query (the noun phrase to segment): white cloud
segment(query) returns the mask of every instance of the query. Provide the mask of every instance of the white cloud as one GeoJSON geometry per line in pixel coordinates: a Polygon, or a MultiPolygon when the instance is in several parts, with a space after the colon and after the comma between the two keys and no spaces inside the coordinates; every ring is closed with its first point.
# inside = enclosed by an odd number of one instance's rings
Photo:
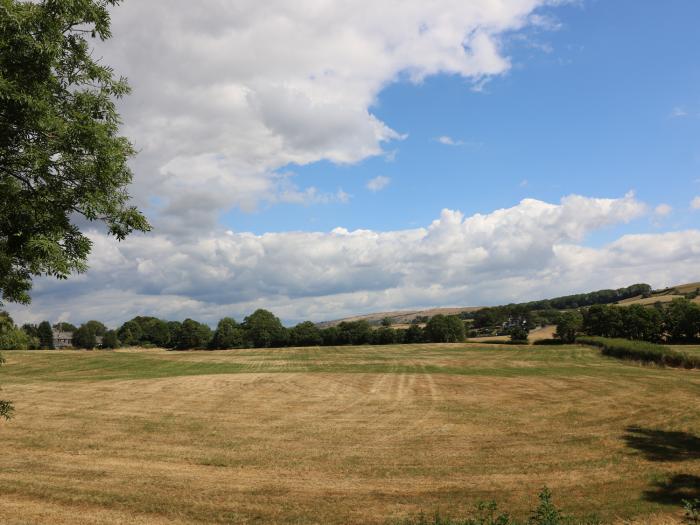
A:
{"type": "Polygon", "coordinates": [[[444,136],[437,137],[435,140],[441,144],[445,145],[454,146],[459,146],[464,144],[464,142],[463,141],[454,139],[449,136],[443,135],[444,136]]]}
{"type": "Polygon", "coordinates": [[[668,215],[672,212],[673,208],[669,205],[665,203],[661,203],[654,208],[654,215],[658,217],[664,217],[668,215]]]}
{"type": "Polygon", "coordinates": [[[383,189],[390,183],[391,179],[385,176],[378,176],[368,181],[366,186],[369,190],[373,192],[377,192],[383,189]]]}
{"type": "MultiPolygon", "coordinates": [[[[163,205],[152,210],[153,221],[172,230],[210,231],[222,211],[235,207],[252,211],[261,201],[276,202],[290,199],[289,187],[277,171],[291,164],[306,164],[325,159],[337,163],[355,163],[367,157],[383,154],[385,144],[405,137],[371,113],[378,96],[387,85],[404,78],[415,83],[438,73],[459,75],[476,84],[510,70],[510,60],[499,51],[502,35],[533,25],[546,28],[548,17],[537,8],[552,3],[547,0],[474,0],[469,2],[404,0],[337,2],[258,0],[191,2],[187,0],[128,1],[113,10],[113,38],[100,46],[96,53],[130,79],[134,93],[120,103],[126,132],[140,152],[132,164],[136,177],[133,191],[138,202],[145,206],[155,195],[163,205]]],[[[295,190],[306,196],[306,187],[295,190]]]]}
{"type": "Polygon", "coordinates": [[[89,272],[64,282],[46,278],[37,280],[31,309],[11,305],[11,312],[19,321],[64,318],[77,322],[90,318],[99,318],[114,326],[137,313],[179,320],[188,316],[213,323],[226,314],[239,318],[259,307],[269,308],[288,321],[306,319],[321,320],[362,312],[435,305],[470,305],[503,303],[647,281],[656,286],[700,279],[697,261],[700,254],[700,230],[664,234],[628,235],[597,249],[581,244],[589,233],[606,226],[627,222],[646,213],[646,207],[631,194],[619,199],[597,199],[572,195],[554,204],[526,198],[514,207],[466,217],[458,211],[446,210],[427,227],[390,231],[334,229],[330,232],[294,232],[255,234],[227,231],[176,239],[158,232],[129,238],[120,244],[97,232],[90,233],[95,244],[89,272]]]}
{"type": "Polygon", "coordinates": [[[692,199],[691,204],[690,204],[692,209],[696,210],[700,210],[700,196],[697,196],[692,199]]]}

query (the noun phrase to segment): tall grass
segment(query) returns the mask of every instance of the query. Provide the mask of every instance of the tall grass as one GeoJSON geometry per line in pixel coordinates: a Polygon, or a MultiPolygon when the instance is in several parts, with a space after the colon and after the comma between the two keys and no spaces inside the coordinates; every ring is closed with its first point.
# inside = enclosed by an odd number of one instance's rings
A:
{"type": "Polygon", "coordinates": [[[700,356],[696,356],[674,350],[662,345],[641,341],[635,341],[624,339],[585,336],[576,338],[578,343],[602,348],[602,354],[622,359],[626,359],[649,363],[655,363],[664,366],[691,369],[700,369],[700,356]]]}

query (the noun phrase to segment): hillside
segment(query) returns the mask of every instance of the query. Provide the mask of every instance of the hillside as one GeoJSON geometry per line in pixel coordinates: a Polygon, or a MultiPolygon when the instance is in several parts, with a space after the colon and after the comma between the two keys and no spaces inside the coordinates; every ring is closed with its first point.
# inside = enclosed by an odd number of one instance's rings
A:
{"type": "MultiPolygon", "coordinates": [[[[485,307],[478,306],[468,306],[464,307],[447,307],[418,310],[388,311],[353,316],[335,320],[324,321],[316,324],[321,328],[335,326],[342,322],[348,322],[364,320],[374,325],[378,324],[385,318],[389,318],[393,325],[407,325],[417,318],[434,316],[439,314],[448,315],[457,315],[464,312],[475,312],[485,307]]],[[[623,306],[634,304],[650,305],[659,302],[669,302],[676,298],[684,297],[694,294],[700,287],[700,282],[693,282],[651,291],[651,294],[639,294],[616,301],[612,300],[599,301],[603,304],[617,304],[623,306]]],[[[559,304],[563,300],[597,294],[608,291],[613,292],[619,292],[623,290],[627,290],[640,285],[634,285],[626,289],[612,290],[601,290],[587,294],[580,294],[518,304],[532,306],[534,310],[542,303],[553,303],[549,307],[557,309],[564,309],[559,304]]],[[[700,293],[691,300],[700,303],[700,293]]]]}
{"type": "Polygon", "coordinates": [[[638,295],[618,302],[617,304],[621,306],[626,306],[634,304],[651,305],[658,302],[663,303],[670,302],[675,299],[680,298],[687,297],[696,303],[700,303],[700,282],[695,282],[684,284],[653,291],[649,296],[638,295]]]}
{"type": "Polygon", "coordinates": [[[371,324],[378,324],[385,318],[389,318],[393,325],[399,325],[410,324],[414,319],[422,317],[431,317],[439,314],[448,315],[457,315],[464,312],[470,312],[477,311],[483,307],[447,307],[418,310],[391,311],[366,314],[339,319],[321,322],[316,324],[321,328],[326,328],[331,326],[335,326],[342,322],[350,322],[362,320],[366,320],[371,324]]]}

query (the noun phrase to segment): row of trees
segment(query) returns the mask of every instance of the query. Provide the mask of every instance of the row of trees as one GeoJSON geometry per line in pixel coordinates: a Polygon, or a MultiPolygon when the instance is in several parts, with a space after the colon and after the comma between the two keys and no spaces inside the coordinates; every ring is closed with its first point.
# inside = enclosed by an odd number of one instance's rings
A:
{"type": "MultiPolygon", "coordinates": [[[[320,328],[309,320],[287,329],[274,314],[264,309],[259,309],[239,323],[231,317],[222,318],[214,331],[207,325],[191,319],[181,321],[167,321],[153,317],[139,316],[126,322],[116,330],[108,330],[103,323],[93,320],[76,327],[67,323],[55,324],[54,329],[71,332],[73,346],[80,348],[93,348],[99,345],[105,348],[116,348],[122,346],[148,346],[178,349],[221,349],[251,347],[374,345],[429,342],[462,342],[465,338],[465,322],[458,316],[436,315],[429,319],[425,327],[413,324],[406,329],[392,328],[388,319],[375,329],[365,320],[338,323],[335,327],[320,328]]],[[[700,305],[681,297],[664,306],[645,307],[640,305],[625,306],[599,305],[563,312],[556,311],[557,337],[564,342],[573,342],[578,334],[648,341],[690,342],[698,340],[700,333],[700,305]]],[[[0,349],[53,348],[52,326],[46,320],[38,325],[25,324],[20,330],[6,313],[0,313],[0,349]]],[[[510,329],[513,340],[526,340],[531,321],[527,320],[510,329]]]]}
{"type": "Polygon", "coordinates": [[[645,297],[650,295],[653,289],[647,284],[635,284],[628,287],[617,289],[607,289],[586,293],[557,297],[550,299],[514,304],[483,308],[472,312],[464,312],[460,317],[473,320],[473,329],[479,329],[499,326],[514,318],[523,320],[526,327],[531,328],[538,325],[557,324],[561,315],[561,310],[576,309],[593,305],[608,304],[633,297],[641,296],[645,297]]]}
{"type": "MultiPolygon", "coordinates": [[[[264,347],[382,344],[433,342],[459,342],[465,340],[465,324],[459,317],[439,315],[432,317],[424,328],[414,324],[406,329],[391,328],[389,321],[376,328],[366,321],[341,322],[336,327],[320,328],[309,320],[287,329],[274,314],[264,309],[259,309],[239,323],[231,317],[221,319],[214,330],[207,325],[191,319],[181,321],[169,321],[147,316],[138,316],[126,322],[116,330],[109,330],[102,322],[91,320],[78,327],[66,323],[57,324],[52,328],[71,333],[73,347],[81,348],[133,346],[158,347],[177,349],[222,349],[252,347],[264,347]]],[[[26,324],[20,330],[10,321],[14,336],[5,338],[5,347],[0,341],[0,348],[28,349],[53,348],[53,335],[51,326],[46,320],[38,325],[26,324]]]]}
{"type": "Polygon", "coordinates": [[[649,308],[638,304],[623,307],[608,305],[595,305],[580,311],[572,311],[562,314],[557,327],[557,336],[565,342],[573,342],[578,332],[592,336],[597,336],[654,342],[677,342],[681,343],[697,341],[700,336],[700,305],[684,298],[677,298],[665,306],[659,304],[649,308]]]}
{"type": "Polygon", "coordinates": [[[221,319],[213,331],[205,324],[189,319],[182,322],[166,321],[152,317],[136,317],[123,324],[116,332],[120,343],[126,345],[153,346],[177,349],[206,348],[221,349],[251,347],[264,348],[269,347],[339,345],[388,344],[430,342],[459,342],[465,339],[464,321],[455,316],[437,315],[430,319],[425,328],[413,324],[408,329],[394,329],[386,323],[375,329],[366,321],[341,322],[336,326],[321,329],[309,320],[287,329],[274,314],[260,308],[240,323],[229,317],[221,319]]]}

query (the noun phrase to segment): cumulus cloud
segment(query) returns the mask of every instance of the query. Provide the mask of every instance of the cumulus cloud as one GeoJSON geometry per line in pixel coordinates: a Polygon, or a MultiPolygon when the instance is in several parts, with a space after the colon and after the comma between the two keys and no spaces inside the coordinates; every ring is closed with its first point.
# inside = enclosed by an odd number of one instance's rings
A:
{"type": "Polygon", "coordinates": [[[153,221],[173,232],[184,229],[211,231],[220,212],[235,207],[250,211],[262,202],[303,201],[308,188],[292,188],[279,171],[292,164],[302,165],[322,160],[352,164],[370,156],[383,154],[385,144],[405,137],[371,112],[379,93],[390,83],[403,79],[414,82],[439,73],[458,75],[476,83],[508,71],[511,62],[499,51],[502,36],[530,25],[541,26],[549,17],[538,8],[553,3],[548,0],[474,0],[469,2],[404,0],[337,2],[258,0],[192,2],[185,0],[129,1],[113,10],[113,39],[99,45],[96,53],[130,79],[134,93],[120,103],[126,133],[140,150],[132,165],[136,174],[133,192],[139,205],[148,205],[153,221]]]}
{"type": "Polygon", "coordinates": [[[369,190],[373,192],[377,192],[385,188],[391,181],[390,177],[382,176],[378,176],[369,180],[366,186],[369,190]]]}
{"type": "Polygon", "coordinates": [[[697,196],[693,198],[691,202],[691,208],[694,210],[700,210],[700,196],[697,196]]]}
{"type": "Polygon", "coordinates": [[[224,231],[182,240],[160,233],[132,237],[119,244],[97,231],[90,234],[95,244],[89,272],[64,282],[42,277],[36,283],[32,308],[11,305],[16,320],[69,319],[75,322],[98,317],[113,326],[137,314],[155,315],[171,319],[194,317],[212,323],[227,314],[239,318],[260,307],[271,309],[288,322],[304,319],[322,320],[362,312],[437,305],[480,305],[532,299],[605,287],[618,287],[641,281],[659,286],[700,279],[697,262],[700,252],[700,231],[694,230],[664,234],[626,235],[603,247],[587,247],[584,242],[589,233],[607,226],[628,222],[646,213],[647,207],[630,194],[618,199],[600,199],[571,195],[556,204],[526,198],[514,207],[468,216],[454,210],[444,210],[432,223],[421,228],[387,231],[335,229],[329,232],[293,232],[257,234],[224,231]]]}

